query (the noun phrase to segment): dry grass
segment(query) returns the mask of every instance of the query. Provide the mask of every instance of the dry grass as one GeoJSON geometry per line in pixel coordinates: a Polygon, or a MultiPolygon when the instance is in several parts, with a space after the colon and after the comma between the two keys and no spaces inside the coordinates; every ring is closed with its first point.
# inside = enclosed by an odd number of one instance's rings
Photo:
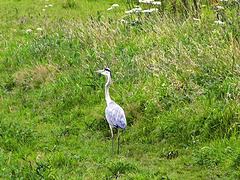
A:
{"type": "Polygon", "coordinates": [[[45,64],[47,65],[37,65],[33,67],[26,67],[18,71],[13,74],[13,82],[17,85],[24,88],[25,89],[31,88],[35,88],[43,85],[46,83],[54,81],[55,78],[58,72],[57,67],[53,65],[49,64],[45,64]]]}

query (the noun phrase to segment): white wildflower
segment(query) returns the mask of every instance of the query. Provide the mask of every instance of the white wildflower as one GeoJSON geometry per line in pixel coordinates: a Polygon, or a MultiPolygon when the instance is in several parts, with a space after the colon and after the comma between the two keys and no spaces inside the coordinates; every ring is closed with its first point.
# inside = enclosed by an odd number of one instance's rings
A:
{"type": "Polygon", "coordinates": [[[37,28],[37,31],[42,31],[44,29],[40,28],[37,28]]]}
{"type": "Polygon", "coordinates": [[[220,6],[216,6],[217,9],[224,9],[224,7],[220,6]]]}
{"type": "Polygon", "coordinates": [[[142,8],[140,7],[136,7],[138,8],[133,8],[133,9],[129,11],[125,11],[126,14],[137,13],[142,11],[142,8]]]}
{"type": "Polygon", "coordinates": [[[140,7],[136,7],[138,8],[131,9],[135,12],[141,12],[142,10],[142,8],[140,7]]]}
{"type": "Polygon", "coordinates": [[[48,5],[45,5],[45,7],[48,7],[48,5]]]}
{"type": "Polygon", "coordinates": [[[45,11],[47,9],[42,9],[42,11],[45,11]]]}
{"type": "Polygon", "coordinates": [[[54,5],[50,4],[47,6],[51,7],[54,5]]]}
{"type": "Polygon", "coordinates": [[[147,10],[140,11],[143,13],[149,13],[154,12],[158,12],[158,9],[156,8],[147,10]]]}
{"type": "Polygon", "coordinates": [[[196,21],[200,21],[200,19],[196,18],[192,18],[192,20],[196,21]]]}
{"type": "Polygon", "coordinates": [[[131,10],[129,11],[125,11],[126,14],[130,14],[134,12],[131,10]]]}
{"type": "Polygon", "coordinates": [[[120,20],[122,23],[127,24],[129,23],[127,21],[122,19],[123,20],[120,20]]]}
{"type": "Polygon", "coordinates": [[[143,10],[142,13],[151,13],[153,11],[149,10],[143,10]]]}
{"type": "Polygon", "coordinates": [[[214,21],[214,23],[222,25],[225,23],[219,20],[218,21],[214,21]]]}
{"type": "Polygon", "coordinates": [[[28,29],[27,28],[26,33],[31,33],[32,31],[32,29],[28,29]]]}
{"type": "Polygon", "coordinates": [[[119,7],[119,5],[118,4],[114,4],[109,8],[107,9],[108,11],[114,9],[115,7],[119,7]]]}
{"type": "Polygon", "coordinates": [[[158,12],[158,8],[154,8],[149,10],[153,11],[151,12],[158,12]]]}
{"type": "Polygon", "coordinates": [[[139,3],[150,4],[155,0],[143,0],[145,1],[139,0],[139,3]]]}
{"type": "Polygon", "coordinates": [[[157,2],[152,2],[153,5],[161,5],[161,2],[155,1],[157,2]]]}
{"type": "Polygon", "coordinates": [[[119,7],[119,5],[117,4],[113,4],[112,7],[119,7]]]}

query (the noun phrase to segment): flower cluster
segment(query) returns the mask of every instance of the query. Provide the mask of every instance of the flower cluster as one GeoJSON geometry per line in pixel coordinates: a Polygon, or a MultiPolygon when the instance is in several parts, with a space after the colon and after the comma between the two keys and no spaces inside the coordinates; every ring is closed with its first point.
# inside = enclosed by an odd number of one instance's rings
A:
{"type": "MultiPolygon", "coordinates": [[[[142,12],[143,13],[148,13],[157,12],[158,10],[158,8],[153,8],[144,10],[140,7],[136,7],[128,11],[125,11],[126,14],[138,13],[142,12]]],[[[161,5],[162,3],[158,1],[150,0],[139,0],[139,3],[146,4],[150,4],[155,6],[157,5],[161,5]]],[[[119,5],[118,4],[114,4],[109,8],[107,9],[108,11],[113,9],[117,7],[119,7],[119,5]]]]}
{"type": "Polygon", "coordinates": [[[119,7],[119,5],[118,4],[114,4],[109,8],[107,9],[108,11],[113,9],[117,7],[119,7]]]}
{"type": "Polygon", "coordinates": [[[159,5],[161,5],[161,2],[152,0],[143,0],[145,1],[139,0],[139,3],[146,4],[159,5]]]}

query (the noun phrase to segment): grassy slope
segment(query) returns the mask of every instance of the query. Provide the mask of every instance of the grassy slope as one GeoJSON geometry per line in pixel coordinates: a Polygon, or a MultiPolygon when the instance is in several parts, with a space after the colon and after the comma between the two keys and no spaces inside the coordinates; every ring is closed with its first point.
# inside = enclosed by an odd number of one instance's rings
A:
{"type": "MultiPolygon", "coordinates": [[[[239,145],[238,141],[240,108],[239,103],[239,34],[237,30],[237,16],[231,16],[232,9],[226,10],[228,17],[236,17],[231,19],[232,23],[221,26],[214,24],[215,16],[211,7],[205,9],[201,15],[201,22],[193,22],[190,18],[183,21],[177,18],[141,17],[144,22],[141,26],[126,26],[117,21],[123,14],[125,5],[113,12],[104,11],[112,4],[108,1],[98,5],[96,1],[82,1],[77,3],[75,8],[63,8],[67,5],[58,0],[49,2],[41,1],[1,2],[1,9],[6,14],[2,15],[1,32],[3,40],[0,45],[1,118],[0,139],[0,178],[18,178],[22,177],[35,179],[74,178],[78,177],[91,179],[116,177],[141,179],[158,178],[184,179],[235,178],[239,175],[239,145]],[[104,90],[105,78],[97,75],[94,71],[109,66],[113,72],[113,81],[110,92],[113,100],[122,106],[126,113],[128,124],[128,129],[122,132],[120,156],[110,154],[110,132],[104,117],[104,90]],[[26,29],[32,29],[32,33],[26,33],[26,29]],[[92,7],[88,13],[85,7],[92,7]],[[44,31],[36,31],[39,26],[44,31]],[[51,3],[52,7],[43,7],[51,3]],[[92,13],[94,18],[89,18],[92,13]]],[[[125,17],[128,22],[132,18],[125,17]]]]}

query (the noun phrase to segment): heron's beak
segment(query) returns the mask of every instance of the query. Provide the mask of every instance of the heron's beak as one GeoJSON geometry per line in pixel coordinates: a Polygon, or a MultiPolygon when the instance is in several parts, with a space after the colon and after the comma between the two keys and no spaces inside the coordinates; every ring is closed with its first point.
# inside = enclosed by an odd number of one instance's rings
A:
{"type": "Polygon", "coordinates": [[[104,71],[105,70],[99,70],[95,72],[98,73],[102,74],[104,71]]]}

